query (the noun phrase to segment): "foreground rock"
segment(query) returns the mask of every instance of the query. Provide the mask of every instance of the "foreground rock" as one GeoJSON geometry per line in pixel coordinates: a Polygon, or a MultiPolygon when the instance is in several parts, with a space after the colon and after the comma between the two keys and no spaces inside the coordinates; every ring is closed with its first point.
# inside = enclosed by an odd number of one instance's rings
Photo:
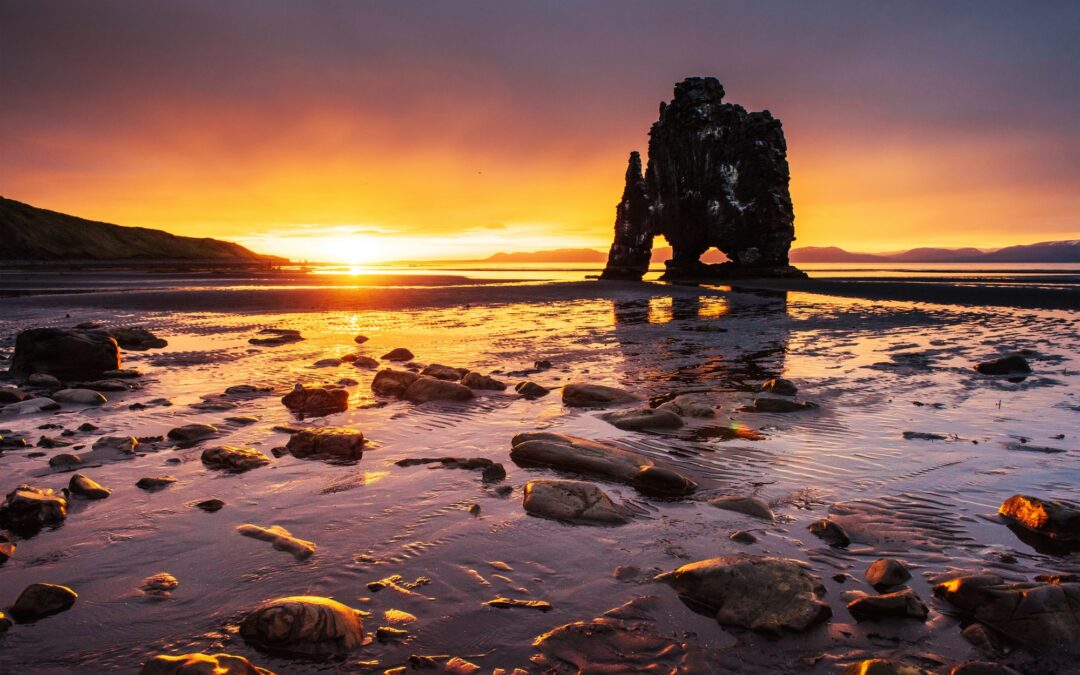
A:
{"type": "Polygon", "coordinates": [[[797,561],[779,558],[751,556],[726,556],[692,563],[658,576],[655,580],[667,583],[692,607],[701,608],[713,613],[720,624],[735,626],[776,634],[786,630],[802,632],[832,616],[829,606],[822,600],[826,588],[797,561]]]}
{"type": "Polygon", "coordinates": [[[357,460],[362,457],[365,440],[363,433],[356,429],[345,427],[333,427],[329,428],[307,429],[298,431],[291,436],[286,446],[287,450],[294,456],[298,458],[324,457],[347,460],[357,460]]]}
{"type": "Polygon", "coordinates": [[[468,372],[462,379],[462,384],[470,389],[479,390],[484,390],[503,391],[507,388],[507,384],[494,378],[489,376],[485,376],[475,372],[468,372]]]}
{"type": "Polygon", "coordinates": [[[859,622],[871,620],[913,618],[924,622],[928,616],[928,608],[910,588],[898,592],[874,596],[867,596],[856,599],[849,603],[848,609],[854,619],[859,622]]]}
{"type": "Polygon", "coordinates": [[[625,390],[610,386],[582,383],[572,383],[564,386],[562,390],[562,400],[565,405],[575,407],[600,407],[617,404],[626,404],[640,402],[641,398],[625,390]]]}
{"type": "Polygon", "coordinates": [[[1053,500],[1044,500],[1037,497],[1017,494],[1010,497],[1003,502],[999,508],[999,514],[1015,524],[1041,537],[1057,542],[1080,542],[1080,506],[1068,502],[1053,500]]]}
{"type": "Polygon", "coordinates": [[[709,397],[699,394],[682,394],[658,407],[663,410],[667,410],[684,417],[707,418],[715,417],[716,412],[713,402],[709,397]]]}
{"type": "Polygon", "coordinates": [[[637,431],[660,429],[674,429],[683,426],[683,419],[677,414],[668,409],[637,408],[635,409],[611,412],[601,415],[601,419],[603,419],[619,429],[637,431]]]}
{"type": "Polygon", "coordinates": [[[122,349],[134,351],[145,351],[151,349],[163,348],[167,346],[167,341],[156,336],[147,329],[138,327],[109,328],[106,332],[114,339],[122,349]]]}
{"type": "Polygon", "coordinates": [[[315,542],[303,540],[295,537],[285,529],[277,525],[266,528],[251,524],[245,524],[237,527],[237,532],[242,535],[271,543],[274,549],[290,553],[298,560],[305,560],[315,553],[315,542]]]}
{"type": "Polygon", "coordinates": [[[343,655],[362,647],[364,634],[362,620],[359,612],[341,603],[328,598],[313,596],[295,596],[272,600],[264,603],[251,612],[241,623],[239,631],[244,640],[253,646],[267,651],[313,657],[343,655]]]}
{"type": "Polygon", "coordinates": [[[759,391],[785,396],[795,397],[797,393],[797,386],[790,380],[782,378],[773,378],[763,383],[759,391]]]}
{"type": "Polygon", "coordinates": [[[210,424],[198,423],[194,423],[172,429],[167,433],[167,437],[172,440],[182,444],[196,444],[202,441],[216,436],[219,432],[217,428],[210,424]]]}
{"type": "Polygon", "coordinates": [[[882,558],[871,564],[867,570],[865,576],[867,582],[876,589],[880,590],[901,585],[911,579],[911,574],[902,562],[891,558],[882,558]]]}
{"type": "Polygon", "coordinates": [[[934,594],[966,613],[973,619],[1018,642],[1030,645],[1058,645],[1072,642],[1080,638],[1080,582],[1052,582],[1007,583],[999,577],[991,575],[973,575],[954,578],[934,586],[934,594]]]}
{"type": "Polygon", "coordinates": [[[644,492],[664,496],[682,496],[692,493],[697,487],[696,483],[685,476],[673,470],[657,466],[647,457],[608,444],[577,437],[547,432],[527,432],[513,436],[510,456],[513,461],[523,467],[538,466],[564,470],[587,476],[627,483],[644,492]]]}
{"type": "Polygon", "coordinates": [[[717,672],[703,652],[660,632],[651,614],[658,604],[656,597],[646,596],[634,599],[591,620],[574,622],[559,626],[537,637],[533,644],[539,653],[531,659],[542,672],[563,675],[571,673],[614,674],[624,673],[691,674],[717,672]]]}
{"type": "Polygon", "coordinates": [[[219,446],[204,450],[201,456],[201,462],[209,468],[237,473],[245,472],[271,463],[271,459],[260,451],[253,448],[230,446],[219,446]]]}
{"type": "Polygon", "coordinates": [[[0,527],[6,528],[22,536],[29,536],[35,534],[43,528],[60,525],[66,518],[68,502],[64,493],[45,488],[40,488],[23,484],[7,495],[5,500],[0,506],[0,527]]]}
{"type": "Polygon", "coordinates": [[[422,403],[435,400],[466,401],[471,399],[475,396],[470,388],[459,383],[442,380],[420,375],[405,391],[402,397],[414,403],[422,403]]]}
{"type": "Polygon", "coordinates": [[[527,482],[524,490],[523,507],[527,513],[536,516],[573,523],[614,525],[628,522],[629,518],[619,506],[614,503],[606,493],[594,484],[582,481],[540,479],[527,482]]]}
{"type": "Polygon", "coordinates": [[[28,623],[57,614],[71,608],[75,602],[77,595],[73,590],[64,586],[44,583],[35,583],[25,588],[14,604],[9,609],[11,615],[18,623],[28,623]]]}
{"type": "Polygon", "coordinates": [[[820,519],[808,525],[808,531],[815,536],[823,540],[830,546],[836,548],[843,548],[848,546],[851,542],[850,537],[846,531],[840,524],[828,519],[820,519]]]}
{"type": "Polygon", "coordinates": [[[724,496],[708,500],[709,504],[718,508],[736,512],[769,521],[775,521],[775,515],[768,503],[759,498],[748,496],[724,496]]]}
{"type": "Polygon", "coordinates": [[[977,372],[987,375],[1010,375],[1031,373],[1032,370],[1028,362],[1021,356],[1015,354],[977,364],[974,368],[977,372]]]}
{"type": "Polygon", "coordinates": [[[89,380],[100,379],[105,372],[120,369],[121,363],[117,342],[103,330],[67,330],[55,328],[37,328],[21,332],[16,338],[15,350],[9,370],[15,377],[26,377],[35,373],[46,373],[62,380],[89,380]]]}
{"type": "Polygon", "coordinates": [[[92,500],[105,499],[111,494],[111,490],[107,489],[83,474],[77,473],[71,477],[68,488],[70,493],[76,495],[92,500]]]}
{"type": "Polygon", "coordinates": [[[347,410],[348,406],[349,392],[343,389],[322,386],[318,387],[306,388],[301,384],[296,384],[293,390],[282,397],[281,401],[290,411],[307,415],[322,416],[347,410]]]}
{"type": "Polygon", "coordinates": [[[213,654],[192,653],[174,656],[164,655],[155,655],[143,665],[139,675],[275,675],[270,671],[256,666],[244,657],[221,653],[213,654]]]}
{"type": "Polygon", "coordinates": [[[397,370],[387,368],[379,371],[374,378],[371,385],[373,393],[385,396],[402,397],[405,392],[420,376],[413,372],[397,370]]]}

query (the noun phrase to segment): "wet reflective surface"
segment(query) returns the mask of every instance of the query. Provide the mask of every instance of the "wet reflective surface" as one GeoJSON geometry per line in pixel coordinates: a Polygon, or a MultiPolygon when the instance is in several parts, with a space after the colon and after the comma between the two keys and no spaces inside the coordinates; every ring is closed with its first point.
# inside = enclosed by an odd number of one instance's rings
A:
{"type": "MultiPolygon", "coordinates": [[[[1017,492],[1064,499],[1076,494],[1080,448],[1080,344],[1075,313],[917,305],[777,292],[754,293],[631,284],[567,284],[528,288],[403,289],[389,300],[357,299],[351,311],[340,296],[274,312],[248,312],[242,301],[210,311],[134,310],[111,298],[105,308],[63,297],[3,299],[5,349],[19,329],[96,320],[111,325],[143,324],[170,341],[166,349],[124,354],[125,365],[143,371],[138,391],[107,393],[109,404],[96,408],[67,405],[57,414],[0,415],[3,436],[52,437],[90,420],[100,430],[67,438],[87,447],[103,435],[157,436],[192,421],[219,425],[221,436],[185,450],[160,441],[135,459],[101,462],[79,470],[114,492],[102,501],[74,500],[65,525],[23,541],[0,571],[0,606],[8,606],[30,582],[65,584],[80,593],[73,609],[0,636],[0,672],[134,671],[151,653],[236,652],[277,673],[363,671],[405,664],[410,654],[457,655],[485,668],[532,668],[533,639],[565,623],[589,620],[640,595],[658,596],[649,611],[659,632],[703,651],[710,668],[724,672],[827,672],[860,656],[934,654],[945,664],[975,656],[954,619],[933,603],[926,576],[952,570],[988,570],[1015,581],[1041,573],[1080,573],[1080,556],[1027,544],[994,516],[1000,501],[1017,492]],[[412,404],[371,395],[372,371],[353,367],[311,368],[316,360],[356,351],[376,358],[396,347],[408,347],[419,362],[469,367],[515,384],[523,378],[501,375],[549,358],[554,367],[527,378],[551,388],[579,380],[625,387],[657,405],[683,392],[712,395],[718,414],[666,433],[622,432],[598,418],[599,411],[564,408],[556,391],[535,401],[500,392],[481,392],[472,402],[412,404]],[[650,500],[625,485],[601,483],[606,493],[632,507],[634,522],[618,528],[580,527],[529,517],[520,506],[525,481],[557,473],[517,467],[508,458],[511,436],[535,428],[612,441],[676,467],[702,485],[690,500],[650,500]],[[652,574],[703,558],[738,553],[781,555],[807,561],[826,586],[834,618],[824,627],[776,639],[724,628],[681,604],[668,587],[646,581],[652,574]],[[368,644],[345,660],[318,664],[259,654],[235,635],[238,622],[263,599],[304,594],[328,596],[367,612],[366,628],[395,625],[410,632],[404,644],[368,644]],[[198,460],[203,447],[225,444],[269,450],[288,441],[281,424],[358,427],[371,441],[361,460],[351,465],[279,457],[269,466],[236,475],[210,471],[198,460]],[[871,590],[861,577],[869,563],[886,554],[902,558],[913,571],[912,587],[932,609],[929,621],[856,624],[845,608],[844,590],[871,590]],[[278,399],[295,384],[333,383],[351,377],[349,411],[298,422],[278,399]],[[790,378],[818,409],[786,414],[740,412],[766,378],[790,378]],[[503,497],[475,471],[394,464],[405,457],[483,457],[504,464],[513,493],[503,497]],[[316,554],[302,561],[234,530],[244,523],[279,527],[316,545],[316,554]],[[1032,375],[1019,381],[980,376],[970,366],[1016,349],[1031,349],[1032,375]],[[711,496],[756,494],[769,502],[779,518],[773,525],[705,504],[711,496]],[[805,529],[830,514],[855,540],[848,549],[831,549],[805,529]],[[263,328],[299,328],[306,341],[258,348],[247,341],[263,328]],[[168,571],[180,584],[165,600],[141,592],[142,579],[168,571]],[[551,612],[486,606],[497,596],[551,602],[551,612]],[[275,395],[220,399],[225,387],[242,384],[273,387],[275,395]],[[134,488],[138,478],[167,474],[179,481],[155,493],[134,488]],[[226,501],[222,510],[208,514],[193,505],[212,496],[226,501]],[[759,540],[746,546],[727,539],[734,530],[750,530],[759,540]],[[221,410],[196,409],[204,397],[237,405],[221,410]],[[395,575],[402,581],[372,593],[367,584],[395,575]],[[946,440],[904,439],[904,431],[941,434],[946,440]],[[619,581],[616,566],[635,566],[643,574],[619,581]],[[225,420],[239,414],[259,418],[249,426],[225,420]],[[1061,453],[1025,452],[1025,446],[1060,449],[1061,453]],[[162,397],[173,403],[131,410],[162,397]]],[[[74,449],[29,447],[0,454],[0,492],[24,483],[60,489],[71,475],[49,469],[48,457],[74,449]]],[[[1048,672],[1068,672],[1070,657],[1064,651],[1041,656],[1048,672]]],[[[1020,652],[1005,660],[1030,668],[1033,657],[1020,652]]]]}

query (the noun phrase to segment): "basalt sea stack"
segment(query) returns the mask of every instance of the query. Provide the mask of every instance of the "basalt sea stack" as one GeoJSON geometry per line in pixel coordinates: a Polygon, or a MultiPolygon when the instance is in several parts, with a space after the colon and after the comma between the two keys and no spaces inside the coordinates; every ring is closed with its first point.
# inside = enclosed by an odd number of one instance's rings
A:
{"type": "Polygon", "coordinates": [[[648,269],[654,236],[662,234],[673,247],[673,257],[663,278],[669,280],[764,277],[801,277],[806,275],[788,264],[788,251],[794,238],[794,212],[789,191],[789,171],[782,125],[769,111],[749,112],[739,105],[723,102],[724,88],[715,78],[688,78],[676,85],[672,102],[660,104],[660,117],[650,130],[648,167],[643,176],[639,153],[631,152],[622,199],[617,207],[615,237],[602,279],[640,279],[648,269]],[[731,260],[717,265],[702,264],[699,257],[714,246],[731,260]]]}

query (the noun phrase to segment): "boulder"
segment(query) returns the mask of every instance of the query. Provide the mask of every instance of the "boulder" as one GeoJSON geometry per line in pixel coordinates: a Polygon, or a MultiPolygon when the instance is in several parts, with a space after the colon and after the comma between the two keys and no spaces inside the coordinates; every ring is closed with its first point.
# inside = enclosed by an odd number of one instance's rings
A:
{"type": "Polygon", "coordinates": [[[903,563],[895,559],[889,558],[883,558],[877,560],[868,567],[865,576],[867,582],[876,589],[880,590],[901,585],[911,579],[911,574],[903,563]]]}
{"type": "Polygon", "coordinates": [[[343,655],[362,647],[364,635],[360,612],[332,599],[314,596],[295,596],[281,598],[265,602],[255,609],[241,622],[239,632],[246,642],[257,648],[273,652],[313,657],[343,655]]]}
{"type": "Polygon", "coordinates": [[[1011,375],[1032,373],[1032,369],[1027,361],[1024,357],[1016,354],[1003,357],[974,365],[974,369],[981,374],[988,375],[1011,375]]]}
{"type": "Polygon", "coordinates": [[[431,377],[438,379],[450,381],[460,381],[464,375],[468,373],[468,369],[461,369],[439,364],[431,364],[420,370],[420,375],[431,377]]]}
{"type": "Polygon", "coordinates": [[[157,655],[150,658],[142,667],[139,675],[274,675],[271,671],[255,666],[245,657],[221,653],[216,654],[190,653],[176,656],[157,655]]]}
{"type": "Polygon", "coordinates": [[[294,456],[299,458],[322,457],[349,460],[357,460],[362,457],[365,440],[363,433],[356,429],[344,427],[330,427],[326,428],[304,429],[298,431],[291,436],[286,446],[287,450],[294,456]]]}
{"type": "Polygon", "coordinates": [[[405,348],[396,348],[381,357],[382,360],[401,362],[411,361],[415,358],[414,354],[409,350],[405,348]]]}
{"type": "Polygon", "coordinates": [[[759,391],[785,396],[795,397],[797,393],[797,386],[790,380],[782,378],[773,378],[763,383],[759,391]]]}
{"type": "Polygon", "coordinates": [[[759,498],[750,496],[723,496],[708,500],[709,504],[720,509],[732,511],[769,521],[775,520],[775,515],[767,502],[759,498]]]}
{"type": "Polygon", "coordinates": [[[53,393],[52,397],[55,402],[62,403],[71,403],[89,405],[100,405],[107,402],[106,397],[95,391],[88,389],[62,389],[53,393]]]}
{"type": "Polygon", "coordinates": [[[673,399],[659,406],[659,409],[670,411],[682,417],[709,418],[716,416],[715,407],[711,399],[703,394],[680,394],[673,399]]]}
{"type": "Polygon", "coordinates": [[[859,597],[848,604],[848,609],[854,619],[860,622],[864,621],[897,618],[914,618],[924,622],[928,616],[928,609],[911,588],[896,592],[882,595],[859,597]]]}
{"type": "Polygon", "coordinates": [[[529,381],[519,383],[515,387],[515,391],[523,397],[527,399],[536,399],[547,395],[550,391],[549,389],[533,382],[529,381]]]}
{"type": "Polygon", "coordinates": [[[315,546],[314,542],[298,539],[282,527],[276,525],[266,528],[251,524],[245,524],[237,527],[237,532],[242,535],[271,543],[274,549],[291,553],[298,560],[305,560],[315,553],[315,546]]]}
{"type": "Polygon", "coordinates": [[[678,414],[666,409],[658,409],[644,407],[626,410],[615,411],[601,415],[601,419],[603,419],[619,429],[637,431],[660,429],[674,429],[683,426],[683,420],[678,414]]]}
{"type": "Polygon", "coordinates": [[[829,606],[822,599],[826,588],[797,561],[783,558],[751,556],[725,556],[692,563],[658,576],[656,580],[669,584],[688,605],[715,615],[719,623],[775,634],[788,630],[802,632],[832,616],[829,606]]]}
{"type": "Polygon", "coordinates": [[[67,517],[67,498],[63,493],[50,489],[21,484],[7,496],[0,506],[0,526],[22,535],[34,534],[44,527],[59,526],[67,517]]]}
{"type": "Polygon", "coordinates": [[[1033,533],[1050,540],[1062,542],[1080,542],[1080,506],[1069,502],[1054,500],[1046,500],[1036,497],[1017,494],[1006,499],[999,508],[999,514],[1013,523],[1033,533]]]}
{"type": "Polygon", "coordinates": [[[139,327],[121,327],[108,329],[106,332],[117,342],[121,349],[133,351],[144,351],[151,349],[163,348],[167,346],[167,341],[156,336],[147,329],[139,327]]]}
{"type": "Polygon", "coordinates": [[[606,525],[622,524],[630,520],[622,508],[615,504],[606,493],[594,484],[582,481],[540,479],[528,481],[524,489],[523,508],[528,513],[535,516],[574,523],[606,525]]]}
{"type": "Polygon", "coordinates": [[[194,423],[171,429],[167,434],[168,438],[182,444],[196,444],[202,441],[214,437],[220,432],[215,426],[203,423],[194,423]]]}
{"type": "Polygon", "coordinates": [[[475,372],[468,372],[461,380],[462,384],[471,389],[478,390],[490,390],[503,391],[509,386],[505,383],[489,376],[485,376],[475,372]]]}
{"type": "Polygon", "coordinates": [[[121,364],[118,344],[108,333],[98,330],[69,330],[54,328],[37,328],[24,331],[18,334],[10,368],[11,374],[17,377],[27,377],[34,373],[46,373],[63,380],[87,380],[100,379],[104,372],[119,369],[121,364]]]}
{"type": "Polygon", "coordinates": [[[405,391],[402,397],[414,403],[422,403],[435,400],[466,401],[474,397],[472,390],[461,384],[424,376],[419,376],[405,391]]]}
{"type": "Polygon", "coordinates": [[[797,412],[814,409],[818,407],[816,404],[809,402],[775,398],[762,397],[754,399],[752,405],[743,409],[748,412],[767,413],[784,413],[797,412]]]}
{"type": "Polygon", "coordinates": [[[625,390],[605,385],[582,383],[572,383],[565,385],[562,389],[562,398],[564,405],[575,407],[602,407],[610,405],[626,404],[640,402],[641,398],[625,390]]]}
{"type": "Polygon", "coordinates": [[[382,369],[375,376],[371,385],[373,393],[380,395],[402,397],[405,392],[420,376],[414,372],[390,369],[382,369]]]}
{"type": "Polygon", "coordinates": [[[692,493],[697,487],[696,483],[678,472],[655,465],[652,460],[642,455],[608,444],[572,436],[548,432],[525,432],[512,437],[510,457],[517,464],[524,467],[539,466],[567,471],[587,476],[630,484],[642,492],[664,496],[682,496],[692,493]]]}
{"type": "Polygon", "coordinates": [[[208,468],[227,471],[235,473],[239,473],[270,464],[270,458],[260,451],[253,448],[230,446],[219,446],[203,450],[201,460],[208,468]]]}
{"type": "Polygon", "coordinates": [[[933,590],[936,595],[964,612],[972,619],[991,628],[1010,639],[1029,645],[1057,645],[1071,643],[1080,638],[1080,582],[1043,582],[1007,583],[999,577],[991,575],[972,575],[953,578],[936,585],[933,590]]]}
{"type": "Polygon", "coordinates": [[[291,412],[308,415],[322,416],[347,410],[349,395],[347,390],[322,386],[307,388],[298,383],[291,392],[282,397],[281,401],[291,412]]]}
{"type": "Polygon", "coordinates": [[[24,589],[15,602],[9,609],[11,615],[18,623],[28,623],[60,613],[69,609],[74,605],[77,595],[73,590],[64,586],[44,583],[35,583],[24,589]]]}
{"type": "Polygon", "coordinates": [[[76,473],[70,478],[68,490],[71,494],[94,500],[107,498],[112,491],[102,486],[88,477],[80,473],[76,473]]]}

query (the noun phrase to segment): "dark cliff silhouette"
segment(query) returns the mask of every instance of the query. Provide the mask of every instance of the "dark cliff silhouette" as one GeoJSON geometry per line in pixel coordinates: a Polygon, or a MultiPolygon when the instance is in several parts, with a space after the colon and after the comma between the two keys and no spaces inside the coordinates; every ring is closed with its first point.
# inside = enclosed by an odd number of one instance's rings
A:
{"type": "Polygon", "coordinates": [[[614,238],[603,279],[640,279],[647,269],[654,236],[661,235],[672,245],[673,255],[664,278],[673,279],[762,276],[803,276],[788,263],[788,252],[794,237],[794,213],[789,191],[789,171],[782,125],[769,111],[749,112],[739,105],[723,102],[724,88],[715,78],[688,78],[676,85],[672,102],[660,104],[660,115],[650,131],[648,168],[642,176],[639,153],[631,152],[622,201],[618,204],[614,238]],[[699,258],[714,246],[730,259],[718,265],[705,265],[699,258]]]}

